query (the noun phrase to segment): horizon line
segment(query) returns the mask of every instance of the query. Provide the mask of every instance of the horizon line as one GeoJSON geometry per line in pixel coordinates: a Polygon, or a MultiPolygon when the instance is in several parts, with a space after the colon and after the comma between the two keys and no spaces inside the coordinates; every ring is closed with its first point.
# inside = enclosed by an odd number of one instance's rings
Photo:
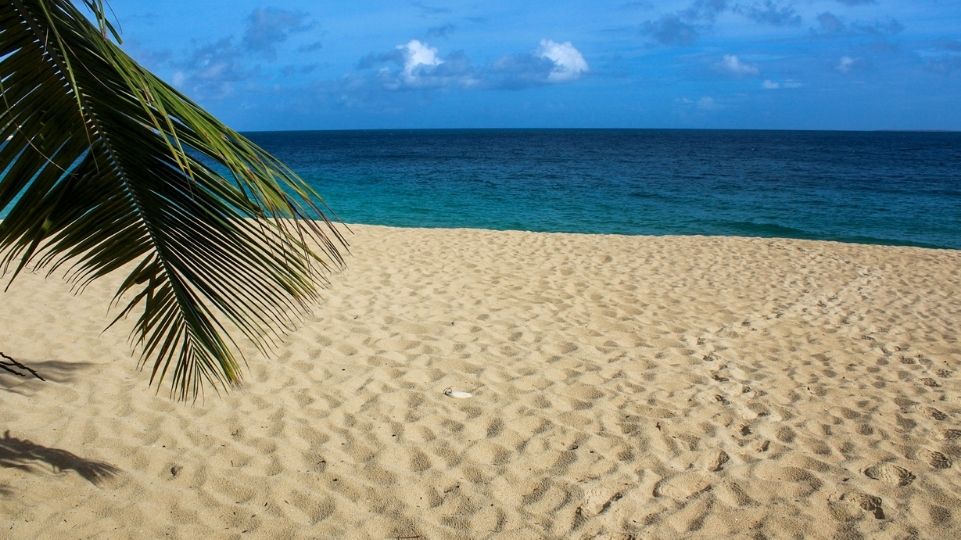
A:
{"type": "Polygon", "coordinates": [[[719,131],[767,132],[856,133],[939,133],[956,134],[961,133],[961,129],[831,129],[823,128],[819,129],[809,128],[667,128],[645,127],[425,127],[379,127],[377,128],[324,128],[302,129],[236,129],[240,133],[298,133],[321,132],[366,132],[389,131],[719,131]]]}

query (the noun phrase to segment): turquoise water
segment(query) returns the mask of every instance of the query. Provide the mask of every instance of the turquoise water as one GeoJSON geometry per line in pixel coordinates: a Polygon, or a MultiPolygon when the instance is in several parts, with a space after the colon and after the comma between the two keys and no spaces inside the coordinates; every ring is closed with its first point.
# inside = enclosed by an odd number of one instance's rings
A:
{"type": "Polygon", "coordinates": [[[614,130],[444,130],[436,131],[260,132],[247,135],[290,165],[319,190],[336,213],[346,222],[421,227],[457,227],[586,233],[743,235],[835,240],[853,242],[961,248],[961,133],[614,130]]]}
{"type": "Polygon", "coordinates": [[[346,222],[419,227],[458,227],[583,233],[732,235],[801,238],[961,249],[961,133],[833,132],[642,130],[443,130],[423,131],[258,132],[247,135],[286,162],[315,186],[340,218],[346,222]]]}

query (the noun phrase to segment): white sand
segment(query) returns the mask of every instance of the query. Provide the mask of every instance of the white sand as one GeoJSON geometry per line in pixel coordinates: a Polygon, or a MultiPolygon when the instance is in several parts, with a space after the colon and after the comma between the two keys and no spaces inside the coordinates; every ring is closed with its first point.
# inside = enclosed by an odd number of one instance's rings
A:
{"type": "Polygon", "coordinates": [[[0,350],[38,369],[50,382],[25,382],[0,373],[0,491],[0,537],[288,537],[651,537],[961,537],[961,279],[961,252],[785,240],[685,237],[628,237],[356,227],[348,270],[339,275],[317,314],[268,360],[253,354],[246,387],[220,398],[212,394],[196,405],[175,403],[149,390],[121,327],[102,334],[108,301],[122,275],[102,281],[77,298],[61,280],[27,274],[0,298],[0,350]],[[473,394],[464,400],[443,395],[447,387],[473,394]]]}

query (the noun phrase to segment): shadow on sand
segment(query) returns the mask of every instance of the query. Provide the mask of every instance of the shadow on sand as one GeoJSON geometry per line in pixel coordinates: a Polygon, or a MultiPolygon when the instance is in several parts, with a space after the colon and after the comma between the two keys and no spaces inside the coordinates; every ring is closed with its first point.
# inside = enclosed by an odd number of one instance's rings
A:
{"type": "MultiPolygon", "coordinates": [[[[108,463],[85,459],[65,450],[41,446],[30,441],[11,436],[8,430],[0,441],[0,467],[13,468],[25,471],[34,471],[39,468],[51,467],[54,472],[73,471],[91,483],[98,484],[107,479],[115,476],[121,471],[108,463]]],[[[1,493],[5,486],[0,486],[1,493]]]]}
{"type": "Polygon", "coordinates": [[[22,395],[32,393],[42,388],[45,383],[67,383],[73,381],[76,373],[85,369],[96,366],[97,364],[86,362],[67,362],[55,360],[48,360],[44,361],[23,361],[21,365],[28,367],[30,372],[19,368],[13,368],[22,375],[17,375],[7,370],[0,370],[0,391],[6,391],[22,395]]]}

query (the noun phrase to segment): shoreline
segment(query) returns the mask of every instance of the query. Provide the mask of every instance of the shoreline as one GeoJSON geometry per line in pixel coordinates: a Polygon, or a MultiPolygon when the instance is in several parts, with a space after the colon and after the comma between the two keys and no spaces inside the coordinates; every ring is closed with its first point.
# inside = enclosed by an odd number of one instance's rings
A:
{"type": "MultiPolygon", "coordinates": [[[[782,236],[754,236],[750,235],[693,233],[689,234],[646,234],[564,231],[546,231],[522,229],[500,229],[477,227],[409,226],[399,225],[389,225],[359,222],[341,222],[331,220],[335,226],[343,228],[361,227],[366,228],[401,229],[432,231],[472,231],[556,235],[568,235],[594,237],[637,238],[651,238],[678,239],[687,238],[720,239],[726,238],[751,240],[789,241],[861,246],[866,247],[905,248],[952,252],[961,252],[961,248],[949,247],[916,243],[887,243],[879,238],[877,242],[865,242],[831,239],[809,238],[801,238],[782,236]]],[[[347,230],[347,239],[351,235],[347,230]]],[[[4,221],[0,216],[0,222],[4,221]]]]}
{"type": "Polygon", "coordinates": [[[961,334],[956,326],[961,309],[961,251],[756,237],[647,236],[392,227],[350,224],[347,270],[335,273],[314,316],[290,335],[269,360],[250,349],[243,387],[190,406],[151,392],[127,343],[125,322],[106,332],[106,308],[123,271],[74,296],[60,279],[25,273],[0,299],[0,350],[37,369],[49,382],[0,379],[0,509],[11,537],[161,536],[470,537],[715,537],[745,534],[806,536],[961,537],[961,334]],[[472,394],[462,400],[444,394],[447,388],[472,394]]]}
{"type": "Polygon", "coordinates": [[[860,246],[864,247],[905,248],[952,252],[961,252],[961,248],[947,247],[914,243],[884,243],[881,239],[877,243],[830,239],[810,238],[800,238],[781,236],[763,236],[696,233],[686,234],[638,234],[624,233],[561,231],[547,231],[520,229],[499,229],[476,227],[412,226],[376,224],[373,223],[342,223],[348,227],[382,228],[387,229],[404,229],[430,231],[472,231],[556,235],[567,235],[593,237],[602,237],[654,239],[682,239],[686,238],[717,239],[729,238],[747,240],[759,240],[819,243],[860,246]]]}

